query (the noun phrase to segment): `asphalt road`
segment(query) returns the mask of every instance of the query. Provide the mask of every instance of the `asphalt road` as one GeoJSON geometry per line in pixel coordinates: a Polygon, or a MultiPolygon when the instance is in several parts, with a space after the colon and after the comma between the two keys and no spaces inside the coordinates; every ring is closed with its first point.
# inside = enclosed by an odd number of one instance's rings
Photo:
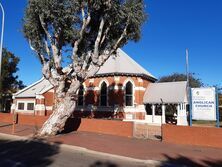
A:
{"type": "Polygon", "coordinates": [[[61,167],[140,167],[155,166],[153,165],[149,165],[143,162],[140,162],[133,160],[125,158],[117,157],[101,153],[86,151],[84,149],[80,149],[67,146],[61,145],[61,143],[51,144],[44,142],[35,141],[31,140],[13,140],[5,138],[0,138],[0,167],[28,167],[35,166],[42,167],[40,166],[61,167]]]}
{"type": "Polygon", "coordinates": [[[130,161],[125,159],[111,157],[106,155],[96,155],[98,154],[84,152],[71,149],[62,148],[60,153],[52,157],[53,161],[53,163],[49,166],[54,167],[58,167],[62,166],[67,167],[145,167],[150,166],[152,165],[148,165],[141,162],[130,161]]]}

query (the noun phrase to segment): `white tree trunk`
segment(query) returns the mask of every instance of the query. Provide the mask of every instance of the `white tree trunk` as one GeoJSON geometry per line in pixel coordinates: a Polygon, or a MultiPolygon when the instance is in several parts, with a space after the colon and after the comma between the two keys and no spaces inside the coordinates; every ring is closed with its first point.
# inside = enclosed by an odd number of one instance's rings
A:
{"type": "Polygon", "coordinates": [[[56,106],[53,112],[49,118],[43,125],[39,132],[38,131],[38,136],[49,136],[56,135],[57,133],[62,131],[68,118],[70,117],[74,110],[76,105],[76,101],[71,98],[73,97],[67,96],[66,97],[56,104],[56,106]]]}

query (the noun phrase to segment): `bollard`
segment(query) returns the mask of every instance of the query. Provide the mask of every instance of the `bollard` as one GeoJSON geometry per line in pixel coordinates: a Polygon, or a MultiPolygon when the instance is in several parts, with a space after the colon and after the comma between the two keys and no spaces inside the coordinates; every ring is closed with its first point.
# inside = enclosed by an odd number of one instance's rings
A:
{"type": "Polygon", "coordinates": [[[13,116],[12,129],[12,134],[16,133],[15,132],[15,125],[17,120],[18,114],[14,112],[13,111],[13,116]]]}

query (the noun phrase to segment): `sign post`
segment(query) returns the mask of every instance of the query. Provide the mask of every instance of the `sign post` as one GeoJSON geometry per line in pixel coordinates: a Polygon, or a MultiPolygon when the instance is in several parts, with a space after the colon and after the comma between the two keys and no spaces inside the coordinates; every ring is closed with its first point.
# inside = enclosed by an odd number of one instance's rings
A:
{"type": "Polygon", "coordinates": [[[192,88],[190,88],[189,91],[189,99],[190,99],[189,103],[190,103],[189,107],[189,111],[190,115],[189,116],[189,122],[191,127],[192,125],[192,88]]]}
{"type": "Polygon", "coordinates": [[[219,118],[220,118],[219,113],[219,99],[218,94],[218,90],[216,87],[216,118],[217,120],[216,125],[219,129],[220,125],[219,118]]]}

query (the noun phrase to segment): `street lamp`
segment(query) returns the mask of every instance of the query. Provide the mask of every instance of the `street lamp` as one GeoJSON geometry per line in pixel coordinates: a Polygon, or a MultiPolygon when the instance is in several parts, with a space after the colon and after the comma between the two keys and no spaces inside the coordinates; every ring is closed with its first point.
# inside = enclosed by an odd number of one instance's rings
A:
{"type": "Polygon", "coordinates": [[[2,11],[2,29],[1,33],[0,46],[0,78],[1,76],[1,72],[2,58],[2,51],[3,39],[4,25],[4,20],[5,16],[4,9],[1,3],[0,2],[0,7],[2,11]]]}

